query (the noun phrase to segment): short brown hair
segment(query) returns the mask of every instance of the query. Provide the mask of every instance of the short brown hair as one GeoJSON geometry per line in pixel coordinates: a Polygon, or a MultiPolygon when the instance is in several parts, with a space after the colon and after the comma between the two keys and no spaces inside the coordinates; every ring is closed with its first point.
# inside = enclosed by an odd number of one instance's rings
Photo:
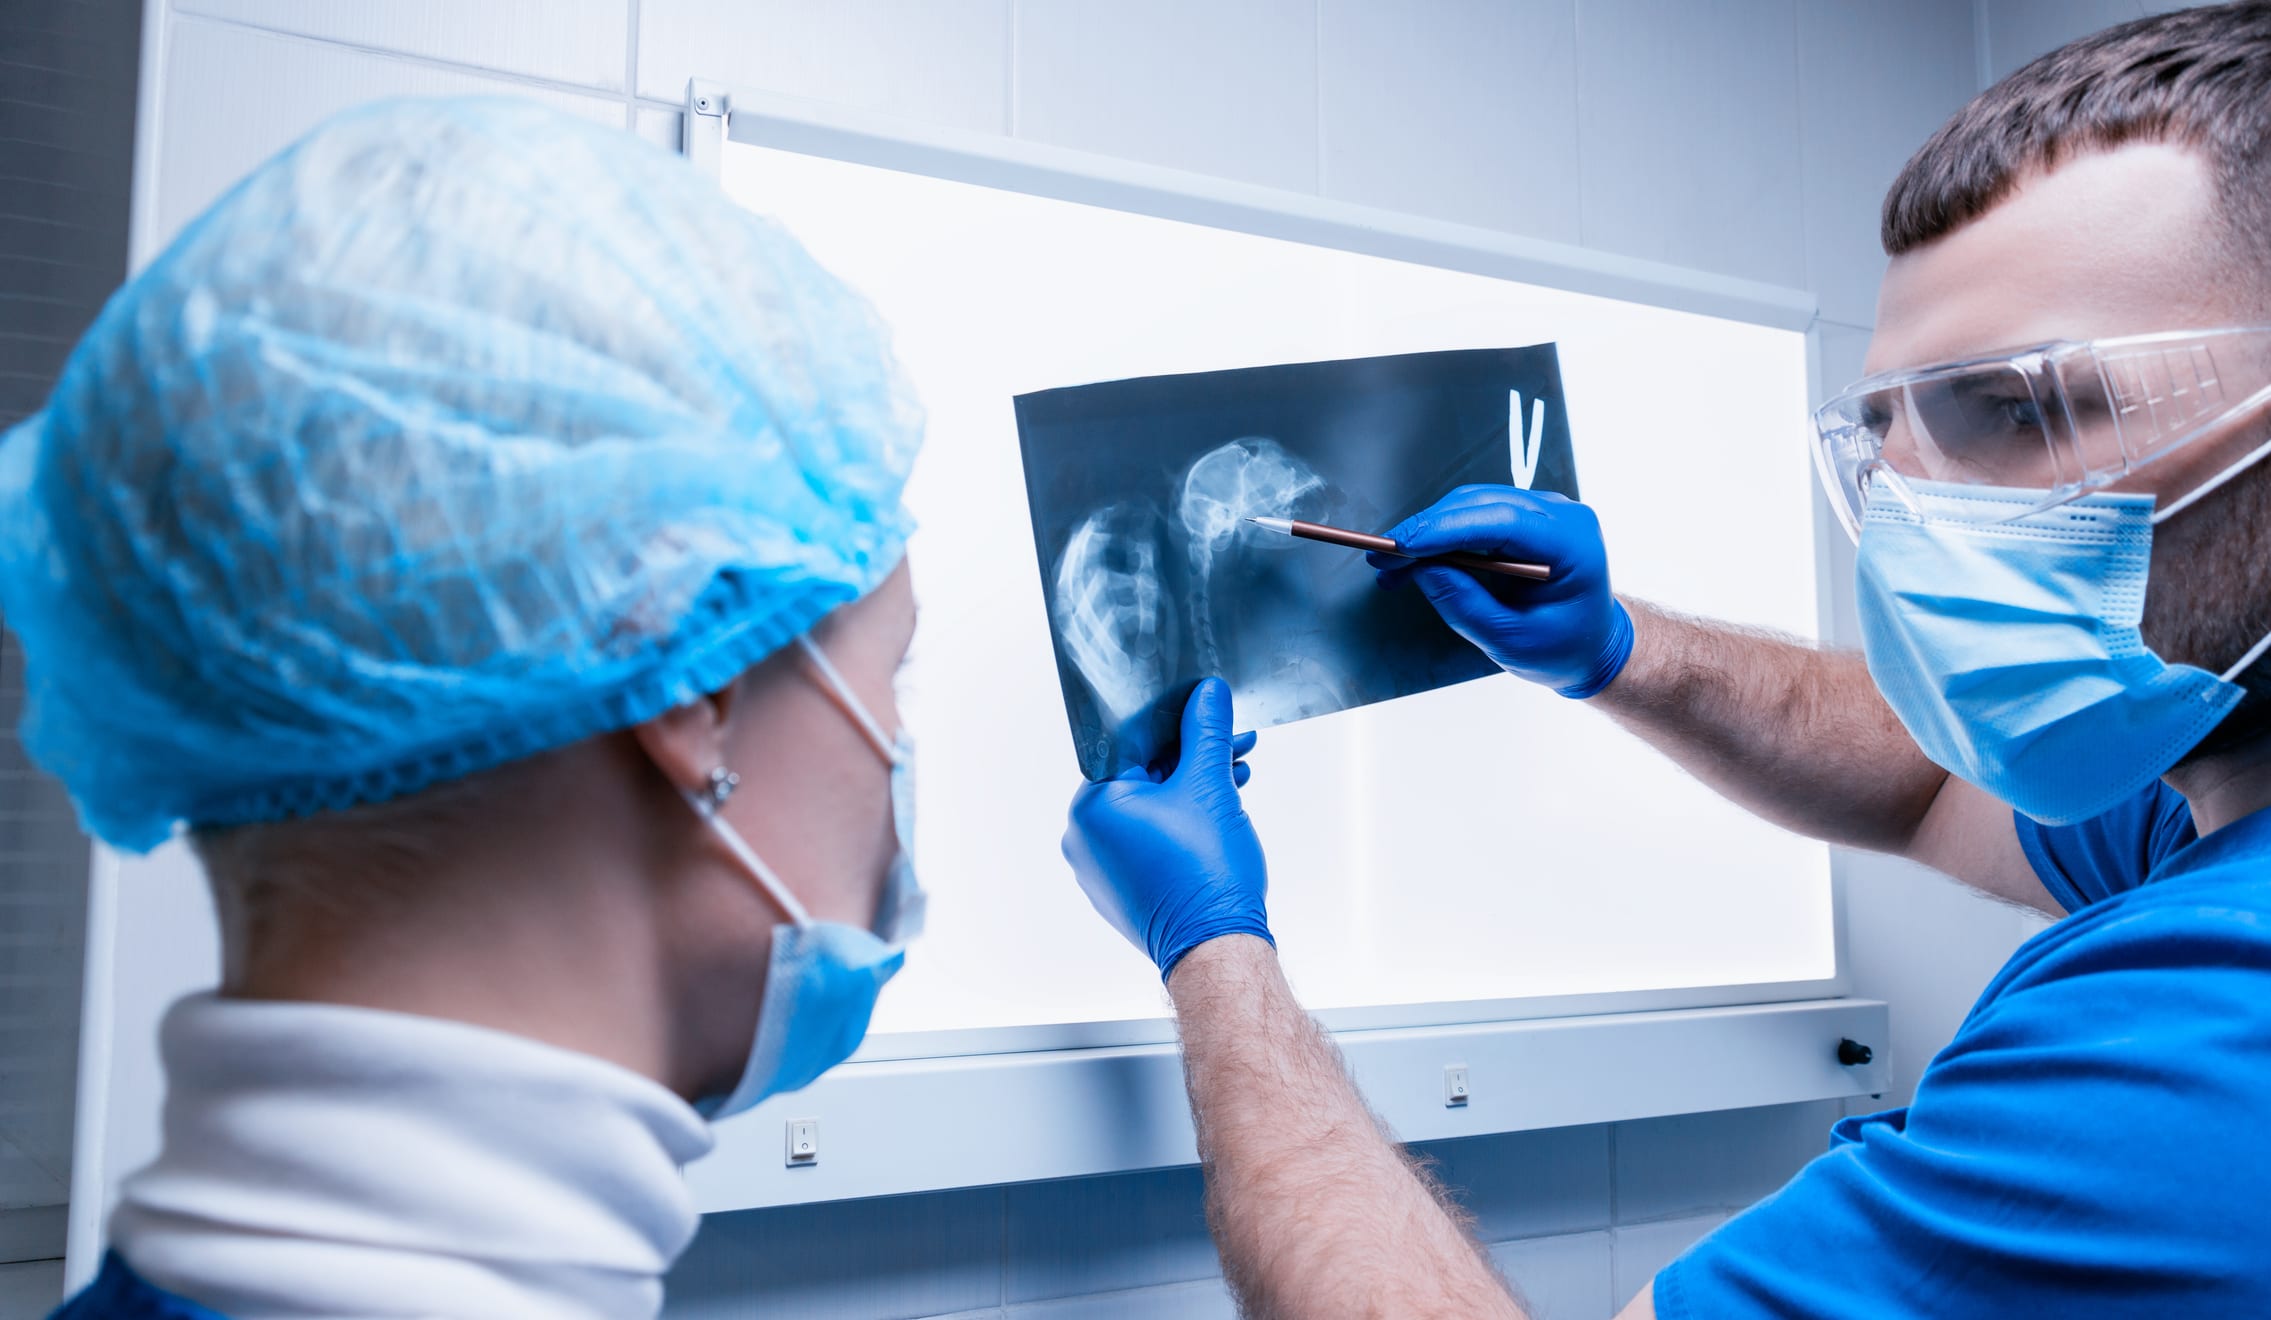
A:
{"type": "Polygon", "coordinates": [[[2271,32],[2271,0],[2241,0],[2135,20],[2086,36],[2033,61],[1972,100],[1915,153],[1897,177],[1883,203],[1881,238],[1886,253],[1895,256],[1943,237],[1996,207],[2028,177],[2077,156],[2137,142],[2167,142],[2201,151],[2214,171],[2224,236],[2244,258],[2271,267],[2271,32]]]}

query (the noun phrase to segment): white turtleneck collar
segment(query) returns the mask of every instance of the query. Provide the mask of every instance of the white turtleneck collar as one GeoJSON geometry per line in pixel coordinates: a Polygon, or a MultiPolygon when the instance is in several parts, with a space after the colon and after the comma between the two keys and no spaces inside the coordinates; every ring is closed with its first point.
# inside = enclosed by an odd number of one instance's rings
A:
{"type": "Polygon", "coordinates": [[[661,1275],[693,1236],[698,1220],[678,1168],[710,1150],[711,1132],[692,1108],[659,1084],[607,1062],[501,1032],[430,1018],[334,1005],[228,1000],[205,994],[176,1003],[160,1031],[167,1081],[162,1154],[126,1182],[111,1224],[111,1245],[149,1282],[239,1320],[309,1317],[654,1317],[662,1301],[661,1275]]]}

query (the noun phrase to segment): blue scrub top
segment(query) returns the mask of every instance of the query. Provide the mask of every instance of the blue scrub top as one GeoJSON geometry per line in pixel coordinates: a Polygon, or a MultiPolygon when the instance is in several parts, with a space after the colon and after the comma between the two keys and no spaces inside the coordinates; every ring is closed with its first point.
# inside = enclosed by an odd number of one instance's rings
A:
{"type": "Polygon", "coordinates": [[[48,1320],[227,1320],[217,1312],[159,1289],[137,1275],[115,1251],[107,1252],[96,1280],[53,1312],[48,1320]]]}
{"type": "Polygon", "coordinates": [[[2271,964],[2271,809],[2198,839],[2181,798],[2160,785],[2124,806],[2076,827],[2048,827],[2018,817],[2019,839],[2042,881],[2071,914],[2027,942],[1991,982],[1956,1035],[1923,1074],[1910,1107],[1842,1121],[1829,1149],[1778,1192],[1700,1242],[1656,1277],[1656,1312],[1674,1320],[1762,1317],[2008,1317],[2271,1317],[2271,964]]]}

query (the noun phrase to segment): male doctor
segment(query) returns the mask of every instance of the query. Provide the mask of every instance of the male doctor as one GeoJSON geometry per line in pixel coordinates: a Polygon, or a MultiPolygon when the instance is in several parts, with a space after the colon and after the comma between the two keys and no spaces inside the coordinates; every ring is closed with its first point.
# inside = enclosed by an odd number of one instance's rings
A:
{"type": "MultiPolygon", "coordinates": [[[[2098,33],[2039,60],[1975,99],[1921,149],[1893,184],[1882,213],[1888,268],[1866,377],[1817,412],[1815,437],[1830,498],[1857,536],[1863,657],[1682,617],[1612,594],[1600,526],[1585,506],[1502,488],[1463,487],[1392,532],[1419,556],[1466,550],[1551,562],[1550,582],[1506,588],[1443,566],[1382,566],[1383,585],[1422,589],[1450,624],[1512,673],[1596,705],[1733,799],[1790,830],[1924,862],[1997,897],[2063,918],[2019,950],[1920,1080],[1909,1108],[1840,1122],[1825,1155],[1662,1271],[1625,1316],[2271,1316],[2271,800],[2271,478],[2271,161],[2271,2],[2172,12],[2098,33]]],[[[1231,1286],[1250,1315],[1515,1316],[1523,1313],[1440,1194],[1383,1133],[1281,975],[1266,919],[1264,855],[1237,797],[1245,775],[1226,688],[1210,679],[1189,700],[1177,768],[1085,787],[1075,801],[1065,850],[1090,898],[1161,966],[1179,1017],[1214,1229],[1231,1286]]]]}

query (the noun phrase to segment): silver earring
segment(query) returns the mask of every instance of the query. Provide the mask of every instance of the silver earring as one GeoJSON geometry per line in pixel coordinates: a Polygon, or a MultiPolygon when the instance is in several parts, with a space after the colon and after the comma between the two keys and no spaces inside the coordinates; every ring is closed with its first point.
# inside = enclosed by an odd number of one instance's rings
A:
{"type": "Polygon", "coordinates": [[[708,808],[714,812],[723,806],[739,786],[740,776],[720,765],[709,773],[705,795],[708,808]]]}

